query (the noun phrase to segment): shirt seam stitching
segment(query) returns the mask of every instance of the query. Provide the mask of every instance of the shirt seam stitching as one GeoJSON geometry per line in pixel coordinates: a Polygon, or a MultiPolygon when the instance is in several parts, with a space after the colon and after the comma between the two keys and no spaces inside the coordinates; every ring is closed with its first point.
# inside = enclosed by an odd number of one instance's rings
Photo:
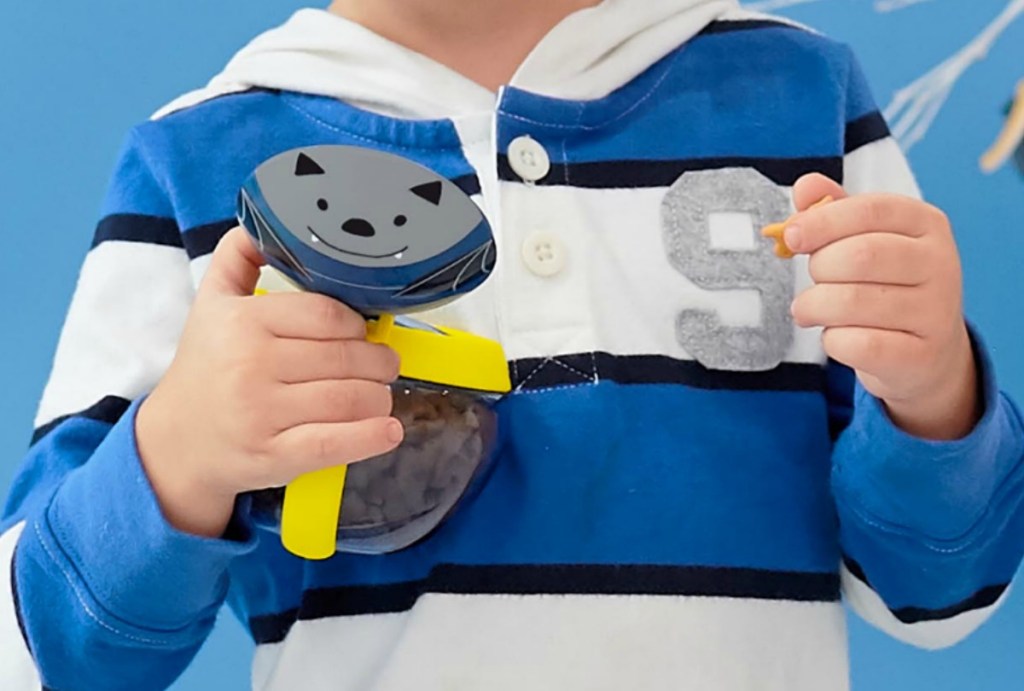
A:
{"type": "Polygon", "coordinates": [[[408,151],[461,151],[464,144],[460,141],[456,144],[440,146],[413,146],[397,143],[391,140],[374,138],[359,134],[349,129],[330,123],[289,101],[284,99],[284,105],[316,124],[329,130],[349,136],[358,141],[378,145],[386,145],[393,148],[408,151]]]}
{"type": "Polygon", "coordinates": [[[44,551],[52,562],[59,570],[67,582],[79,603],[88,617],[101,627],[113,633],[126,639],[145,644],[161,647],[170,647],[170,642],[144,638],[127,633],[105,622],[92,610],[72,576],[47,544],[40,527],[40,522],[37,518],[33,523],[34,531],[44,551]]]}

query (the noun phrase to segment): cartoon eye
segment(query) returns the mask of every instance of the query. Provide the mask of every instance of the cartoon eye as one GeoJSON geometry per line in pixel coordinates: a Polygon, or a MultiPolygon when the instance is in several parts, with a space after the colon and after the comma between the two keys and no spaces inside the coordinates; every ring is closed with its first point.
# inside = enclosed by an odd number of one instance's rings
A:
{"type": "Polygon", "coordinates": [[[403,215],[397,215],[393,221],[395,225],[400,227],[405,225],[407,222],[407,217],[403,215]]]}
{"type": "Polygon", "coordinates": [[[327,211],[329,207],[327,200],[320,198],[317,203],[318,208],[322,211],[327,211]]]}

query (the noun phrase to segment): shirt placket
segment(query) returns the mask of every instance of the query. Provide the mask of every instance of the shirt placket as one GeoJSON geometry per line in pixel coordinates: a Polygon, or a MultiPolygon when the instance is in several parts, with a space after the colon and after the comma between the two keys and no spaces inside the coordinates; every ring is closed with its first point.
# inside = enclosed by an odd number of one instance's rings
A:
{"type": "Polygon", "coordinates": [[[570,363],[560,356],[584,354],[592,350],[594,322],[591,315],[586,218],[579,193],[569,185],[565,155],[572,130],[533,121],[499,110],[495,130],[495,158],[498,174],[497,193],[502,239],[499,277],[499,308],[505,330],[503,338],[508,356],[513,360],[514,386],[527,386],[543,369],[552,367],[565,371],[560,380],[584,385],[597,381],[597,373],[590,368],[580,368],[576,357],[570,363]],[[526,370],[518,364],[529,360],[526,370]]]}

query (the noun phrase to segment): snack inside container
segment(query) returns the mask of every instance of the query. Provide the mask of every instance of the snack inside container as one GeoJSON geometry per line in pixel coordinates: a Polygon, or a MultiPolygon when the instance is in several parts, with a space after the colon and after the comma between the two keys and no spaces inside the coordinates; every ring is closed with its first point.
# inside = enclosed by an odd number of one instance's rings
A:
{"type": "Polygon", "coordinates": [[[507,364],[499,343],[459,331],[437,328],[411,319],[383,317],[368,324],[368,336],[371,341],[389,344],[402,358],[401,378],[391,386],[394,403],[393,415],[403,423],[406,438],[394,452],[339,468],[312,474],[294,486],[269,489],[251,493],[253,521],[281,534],[286,548],[302,557],[316,559],[330,557],[335,551],[364,554],[382,554],[406,548],[431,534],[486,481],[498,446],[500,426],[494,405],[510,388],[507,364]],[[324,491],[323,483],[341,482],[340,495],[324,491]],[[308,506],[308,502],[334,502],[337,506],[308,506]],[[324,543],[333,536],[333,545],[324,543]]]}

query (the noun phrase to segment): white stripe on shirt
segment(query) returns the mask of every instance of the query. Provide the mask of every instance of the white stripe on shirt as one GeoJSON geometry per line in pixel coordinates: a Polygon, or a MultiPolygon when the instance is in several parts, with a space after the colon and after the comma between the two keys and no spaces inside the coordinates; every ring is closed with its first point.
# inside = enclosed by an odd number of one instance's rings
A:
{"type": "Polygon", "coordinates": [[[995,603],[985,608],[973,610],[945,619],[907,624],[897,619],[877,593],[843,566],[841,570],[841,580],[844,599],[857,614],[873,626],[896,639],[917,647],[929,650],[936,650],[949,647],[963,640],[977,629],[999,608],[1009,595],[1009,587],[995,603]]]}
{"type": "Polygon", "coordinates": [[[43,395],[35,422],[37,428],[59,417],[80,412],[109,395],[134,400],[154,387],[171,362],[194,295],[186,252],[181,248],[135,242],[107,241],[94,248],[85,259],[56,352],[52,373],[43,395]]]}
{"type": "Polygon", "coordinates": [[[0,688],[9,691],[33,691],[41,688],[41,683],[33,660],[20,629],[15,611],[13,586],[11,579],[14,551],[25,524],[19,523],[0,536],[0,651],[0,688]]]}
{"type": "Polygon", "coordinates": [[[844,610],[838,603],[804,603],[739,599],[655,596],[473,596],[428,594],[410,612],[297,622],[284,643],[261,646],[256,650],[254,688],[263,691],[291,691],[299,678],[304,691],[483,691],[561,691],[568,688],[595,691],[663,691],[670,688],[727,691],[782,689],[789,691],[845,691],[849,687],[844,610]]]}

